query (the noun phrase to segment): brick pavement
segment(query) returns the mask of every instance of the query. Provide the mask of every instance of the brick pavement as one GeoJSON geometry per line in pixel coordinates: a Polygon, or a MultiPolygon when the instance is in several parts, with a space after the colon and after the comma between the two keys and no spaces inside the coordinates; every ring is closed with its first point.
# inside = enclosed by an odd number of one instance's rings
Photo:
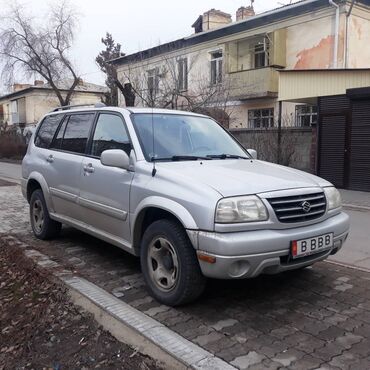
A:
{"type": "Polygon", "coordinates": [[[370,274],[323,262],[301,271],[272,276],[264,276],[251,280],[225,281],[210,281],[203,297],[193,304],[177,308],[172,308],[159,304],[147,295],[141,274],[138,259],[114,247],[71,228],[65,227],[58,239],[51,242],[39,241],[32,236],[28,220],[28,206],[21,196],[19,187],[0,187],[0,240],[12,235],[18,244],[35,248],[138,309],[153,317],[181,335],[241,369],[355,369],[361,370],[370,368],[370,274]]]}

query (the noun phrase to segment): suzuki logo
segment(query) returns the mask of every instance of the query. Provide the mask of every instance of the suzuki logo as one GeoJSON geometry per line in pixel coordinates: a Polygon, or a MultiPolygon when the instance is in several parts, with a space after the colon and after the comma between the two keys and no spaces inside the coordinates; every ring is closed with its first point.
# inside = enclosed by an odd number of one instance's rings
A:
{"type": "Polygon", "coordinates": [[[301,203],[301,206],[304,212],[307,213],[311,210],[311,204],[307,201],[305,201],[301,203]]]}

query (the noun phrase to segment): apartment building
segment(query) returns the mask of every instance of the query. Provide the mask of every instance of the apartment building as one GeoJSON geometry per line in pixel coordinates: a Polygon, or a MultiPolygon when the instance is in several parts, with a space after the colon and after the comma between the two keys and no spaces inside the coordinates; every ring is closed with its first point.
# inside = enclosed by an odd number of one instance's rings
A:
{"type": "MultiPolygon", "coordinates": [[[[121,81],[131,85],[136,95],[135,105],[144,105],[183,109],[207,107],[217,109],[225,109],[230,115],[230,128],[262,128],[275,126],[280,117],[283,125],[308,126],[317,123],[317,99],[279,99],[279,76],[282,71],[353,69],[370,68],[370,0],[351,1],[325,0],[304,0],[256,15],[252,6],[239,7],[234,17],[219,10],[212,9],[199,16],[193,24],[193,34],[183,38],[113,60],[121,81]]],[[[125,99],[121,94],[120,105],[125,105],[125,99]]],[[[305,84],[310,84],[310,79],[305,79],[305,84]]],[[[319,79],[315,79],[314,83],[321,83],[319,79]]]]}
{"type": "MultiPolygon", "coordinates": [[[[0,123],[4,124],[9,128],[14,129],[18,127],[23,128],[27,125],[35,125],[41,119],[43,115],[49,112],[56,107],[60,105],[59,100],[49,85],[40,80],[36,80],[33,84],[23,84],[17,83],[13,85],[11,92],[0,97],[0,123]]],[[[101,101],[107,89],[106,87],[86,82],[81,80],[72,95],[71,104],[94,104],[101,101]]],[[[67,95],[68,88],[71,84],[70,81],[60,81],[58,85],[63,96],[67,95]]]]}

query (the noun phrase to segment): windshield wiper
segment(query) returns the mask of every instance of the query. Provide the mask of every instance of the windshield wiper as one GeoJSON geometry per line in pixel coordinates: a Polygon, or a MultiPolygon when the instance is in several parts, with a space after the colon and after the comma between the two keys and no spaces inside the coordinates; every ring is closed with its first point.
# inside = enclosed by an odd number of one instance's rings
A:
{"type": "Polygon", "coordinates": [[[157,157],[159,158],[152,157],[151,159],[152,163],[154,161],[174,161],[197,160],[201,159],[202,160],[209,160],[213,159],[209,157],[189,155],[173,155],[175,156],[167,157],[157,157]]]}
{"type": "Polygon", "coordinates": [[[250,158],[243,156],[236,155],[232,154],[217,154],[213,155],[208,155],[206,156],[210,158],[221,159],[250,159],[250,158]]]}

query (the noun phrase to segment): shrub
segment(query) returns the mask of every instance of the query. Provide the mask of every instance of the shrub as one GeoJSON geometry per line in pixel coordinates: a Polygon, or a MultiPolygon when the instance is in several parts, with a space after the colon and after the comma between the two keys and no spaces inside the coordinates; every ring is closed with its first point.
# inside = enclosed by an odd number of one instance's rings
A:
{"type": "Polygon", "coordinates": [[[10,158],[19,159],[23,158],[27,150],[27,146],[23,136],[19,134],[12,132],[4,132],[0,134],[0,158],[10,158]]]}

